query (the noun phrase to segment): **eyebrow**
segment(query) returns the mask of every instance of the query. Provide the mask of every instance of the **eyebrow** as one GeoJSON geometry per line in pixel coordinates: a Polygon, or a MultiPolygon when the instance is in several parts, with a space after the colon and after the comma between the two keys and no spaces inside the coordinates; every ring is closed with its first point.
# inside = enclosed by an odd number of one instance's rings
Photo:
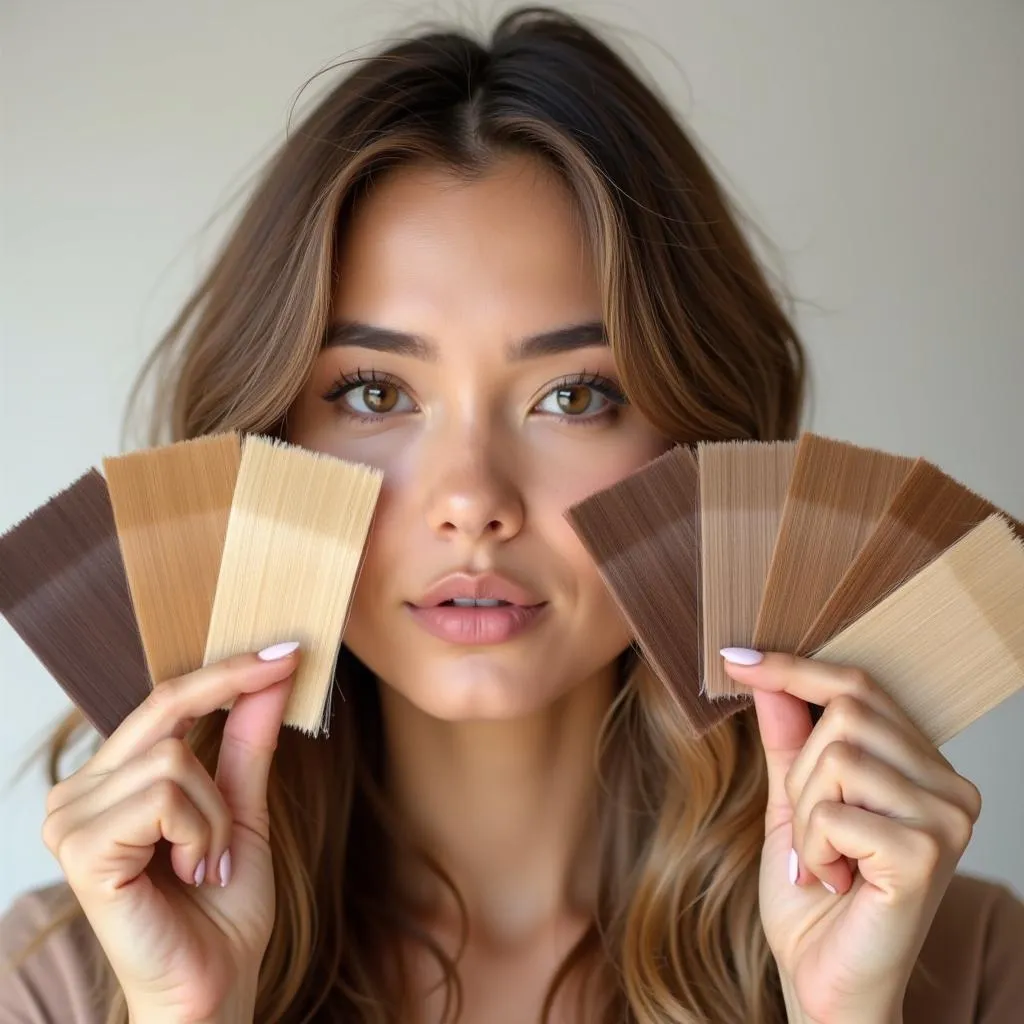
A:
{"type": "MultiPolygon", "coordinates": [[[[358,321],[341,321],[330,325],[325,334],[322,349],[342,346],[359,347],[435,362],[439,356],[437,344],[419,335],[381,327],[358,321]]],[[[506,346],[506,358],[510,361],[520,361],[568,352],[587,347],[609,345],[603,322],[591,321],[567,326],[529,336],[506,346]]]]}

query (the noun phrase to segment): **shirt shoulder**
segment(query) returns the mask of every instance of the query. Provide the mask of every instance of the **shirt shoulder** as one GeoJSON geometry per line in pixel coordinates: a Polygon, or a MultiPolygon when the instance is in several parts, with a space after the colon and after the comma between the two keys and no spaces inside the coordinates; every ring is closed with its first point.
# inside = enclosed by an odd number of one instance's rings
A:
{"type": "Polygon", "coordinates": [[[61,884],[31,891],[17,897],[0,918],[0,1024],[97,1024],[105,1016],[99,996],[97,966],[101,963],[99,947],[87,922],[80,914],[69,922],[61,924],[39,941],[45,931],[77,905],[68,886],[61,884]]]}
{"type": "Polygon", "coordinates": [[[904,1003],[905,1024],[1019,1024],[1024,1018],[1024,903],[1009,887],[967,875],[955,875],[945,894],[927,937],[904,1003]]]}

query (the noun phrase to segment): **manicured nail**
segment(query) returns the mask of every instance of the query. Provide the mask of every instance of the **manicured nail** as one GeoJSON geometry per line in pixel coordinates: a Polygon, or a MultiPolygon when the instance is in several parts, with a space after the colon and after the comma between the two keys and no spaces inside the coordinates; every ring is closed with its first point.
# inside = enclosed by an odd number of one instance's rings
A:
{"type": "Polygon", "coordinates": [[[221,887],[226,887],[229,882],[231,875],[231,856],[229,850],[225,850],[220,860],[218,870],[221,887]]]}
{"type": "Polygon", "coordinates": [[[791,849],[788,861],[788,876],[791,884],[796,885],[799,873],[799,862],[797,853],[795,849],[791,849]]]}
{"type": "Polygon", "coordinates": [[[295,652],[300,646],[299,642],[283,642],[270,646],[258,652],[258,658],[264,661],[278,660],[286,657],[295,652]]]}
{"type": "Polygon", "coordinates": [[[837,889],[826,881],[822,880],[822,885],[830,894],[835,895],[837,894],[837,889]]]}
{"type": "Polygon", "coordinates": [[[194,885],[197,887],[202,885],[205,879],[207,870],[206,865],[206,860],[204,857],[196,868],[194,876],[194,885]]]}
{"type": "Polygon", "coordinates": [[[729,663],[744,666],[755,666],[763,661],[764,656],[761,652],[751,649],[734,647],[725,648],[720,651],[721,656],[729,663]]]}

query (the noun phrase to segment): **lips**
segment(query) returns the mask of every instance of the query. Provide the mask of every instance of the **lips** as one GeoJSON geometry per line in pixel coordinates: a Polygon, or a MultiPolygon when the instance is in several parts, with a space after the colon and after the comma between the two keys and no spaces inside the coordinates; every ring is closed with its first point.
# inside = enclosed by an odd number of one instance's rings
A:
{"type": "Polygon", "coordinates": [[[413,606],[420,608],[434,608],[458,601],[460,606],[467,606],[468,601],[484,601],[495,607],[492,602],[500,602],[496,607],[514,606],[529,608],[545,604],[537,596],[522,586],[501,575],[491,573],[481,574],[455,573],[444,578],[429,589],[413,606]]]}

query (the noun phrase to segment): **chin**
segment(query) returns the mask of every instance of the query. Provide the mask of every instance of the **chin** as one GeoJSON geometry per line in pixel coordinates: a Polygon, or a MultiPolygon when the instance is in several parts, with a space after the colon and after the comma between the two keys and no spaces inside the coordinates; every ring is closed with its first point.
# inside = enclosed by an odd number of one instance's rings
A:
{"type": "Polygon", "coordinates": [[[498,652],[459,650],[449,657],[432,658],[429,665],[397,667],[389,673],[377,673],[382,685],[393,691],[424,714],[442,721],[500,721],[525,717],[543,710],[566,695],[573,687],[571,682],[555,678],[543,669],[523,664],[520,659],[504,657],[498,652]]]}

